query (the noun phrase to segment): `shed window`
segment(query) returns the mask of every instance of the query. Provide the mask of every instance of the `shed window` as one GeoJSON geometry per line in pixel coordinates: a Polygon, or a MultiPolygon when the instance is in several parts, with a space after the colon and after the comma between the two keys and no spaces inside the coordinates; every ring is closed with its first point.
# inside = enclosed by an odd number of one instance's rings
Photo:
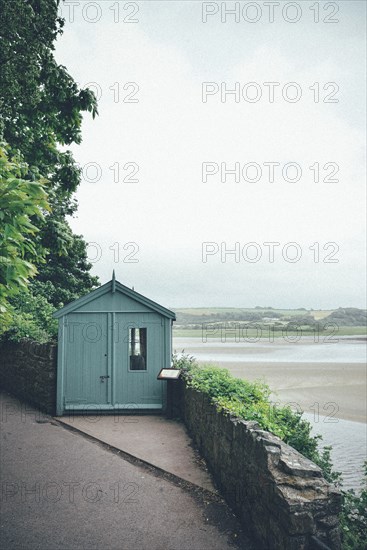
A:
{"type": "Polygon", "coordinates": [[[130,370],[147,370],[147,328],[129,328],[129,346],[130,366],[130,370]]]}

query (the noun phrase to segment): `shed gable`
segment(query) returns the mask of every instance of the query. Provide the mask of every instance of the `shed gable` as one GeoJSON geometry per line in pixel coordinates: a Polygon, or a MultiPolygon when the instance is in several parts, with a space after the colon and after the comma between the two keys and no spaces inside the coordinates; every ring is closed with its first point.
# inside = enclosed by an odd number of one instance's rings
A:
{"type": "Polygon", "coordinates": [[[118,291],[114,293],[109,292],[100,296],[77,308],[72,312],[89,312],[93,311],[100,312],[151,312],[155,311],[118,291]]]}
{"type": "Polygon", "coordinates": [[[73,312],[114,312],[149,313],[153,312],[167,318],[174,320],[176,319],[175,313],[116,281],[113,272],[113,277],[111,281],[93,291],[87,295],[78,299],[62,308],[53,314],[56,319],[73,312]]]}

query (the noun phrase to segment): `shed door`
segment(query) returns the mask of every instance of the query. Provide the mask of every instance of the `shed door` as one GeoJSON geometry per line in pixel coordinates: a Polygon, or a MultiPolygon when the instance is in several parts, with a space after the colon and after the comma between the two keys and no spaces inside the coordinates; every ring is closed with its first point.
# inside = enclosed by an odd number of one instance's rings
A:
{"type": "Polygon", "coordinates": [[[115,403],[123,408],[138,409],[161,409],[163,405],[163,386],[162,381],[157,380],[157,376],[163,365],[163,333],[161,320],[144,320],[133,314],[127,316],[123,314],[116,314],[117,325],[119,329],[119,337],[115,343],[115,369],[116,377],[114,382],[115,388],[115,403]]]}
{"type": "Polygon", "coordinates": [[[108,345],[107,314],[100,313],[80,314],[69,314],[67,318],[65,355],[66,359],[65,370],[65,405],[104,405],[108,403],[110,380],[108,372],[108,345]]]}

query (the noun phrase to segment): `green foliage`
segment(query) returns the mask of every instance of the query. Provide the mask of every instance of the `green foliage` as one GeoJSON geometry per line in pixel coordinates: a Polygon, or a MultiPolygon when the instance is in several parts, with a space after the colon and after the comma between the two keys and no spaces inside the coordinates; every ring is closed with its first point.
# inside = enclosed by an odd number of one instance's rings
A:
{"type": "Polygon", "coordinates": [[[340,308],[332,312],[319,310],[315,311],[302,308],[295,310],[285,310],[269,308],[262,308],[258,306],[254,308],[187,308],[175,310],[177,319],[174,329],[174,334],[178,337],[201,337],[203,333],[209,338],[220,338],[230,340],[236,337],[242,341],[257,341],[260,337],[269,339],[283,337],[287,339],[292,337],[301,338],[308,336],[316,337],[332,335],[334,326],[338,336],[360,334],[366,334],[367,323],[366,310],[355,308],[340,308]]]}
{"type": "MultiPolygon", "coordinates": [[[[54,57],[54,42],[62,33],[64,22],[58,15],[59,0],[0,0],[0,138],[9,143],[9,150],[13,156],[20,151],[27,171],[27,192],[36,202],[45,180],[40,180],[39,173],[48,179],[47,195],[52,210],[48,213],[46,201],[41,206],[44,211],[30,211],[31,205],[22,200],[14,203],[19,212],[18,225],[23,221],[24,228],[23,237],[12,232],[9,223],[6,230],[7,247],[18,242],[18,256],[13,248],[5,257],[12,256],[11,264],[2,262],[0,283],[3,296],[16,284],[25,286],[31,276],[35,276],[31,289],[31,295],[45,298],[56,307],[60,306],[92,290],[98,283],[98,279],[90,275],[91,264],[87,262],[86,245],[81,236],[73,234],[66,218],[75,212],[77,205],[73,195],[80,182],[80,168],[76,165],[72,153],[64,146],[81,143],[81,126],[84,112],[90,112],[94,118],[98,112],[95,94],[90,89],[80,89],[65,67],[57,63],[54,57]]],[[[11,314],[15,316],[12,322],[10,312],[3,313],[2,324],[3,329],[11,323],[15,333],[27,332],[33,321],[39,326],[37,311],[23,312],[18,302],[12,306],[11,314]]],[[[19,184],[14,182],[14,195],[21,192],[19,184]]]]}
{"type": "Polygon", "coordinates": [[[5,144],[0,142],[0,200],[1,204],[0,221],[0,313],[6,313],[8,299],[22,288],[26,287],[30,278],[36,274],[35,262],[40,262],[44,260],[45,250],[40,244],[37,238],[38,229],[33,220],[44,220],[44,211],[50,210],[46,188],[46,180],[42,178],[30,180],[24,178],[29,178],[29,167],[19,156],[10,158],[5,144]]]}
{"type": "Polygon", "coordinates": [[[58,326],[57,322],[52,316],[55,310],[46,298],[41,295],[34,294],[27,289],[16,294],[10,301],[11,320],[8,324],[4,338],[14,341],[19,341],[25,338],[34,340],[42,343],[51,340],[56,340],[58,326]]]}
{"type": "MultiPolygon", "coordinates": [[[[332,446],[325,446],[320,453],[319,449],[315,454],[313,461],[320,466],[323,472],[323,475],[326,480],[338,487],[342,486],[342,476],[341,472],[334,471],[332,462],[331,457],[332,446]]],[[[321,436],[317,436],[317,437],[321,439],[321,436]]]]}
{"type": "Polygon", "coordinates": [[[95,96],[91,90],[79,88],[64,66],[58,65],[53,55],[54,42],[61,33],[65,22],[58,15],[59,0],[0,0],[1,25],[0,30],[0,54],[1,80],[2,84],[0,94],[0,131],[13,148],[19,149],[28,163],[35,166],[52,181],[58,197],[68,201],[66,207],[70,206],[71,195],[79,183],[79,173],[70,151],[58,151],[57,144],[67,145],[81,142],[82,111],[90,111],[94,117],[97,113],[97,105],[95,96]]]}
{"type": "Polygon", "coordinates": [[[351,490],[343,492],[343,508],[341,516],[342,540],[344,550],[363,550],[366,548],[367,534],[367,462],[364,463],[364,479],[362,483],[362,490],[360,494],[356,494],[355,491],[351,490]]]}
{"type": "Polygon", "coordinates": [[[49,228],[43,235],[48,238],[41,239],[43,246],[47,247],[49,251],[47,262],[42,268],[36,278],[31,284],[32,293],[44,296],[57,309],[89,292],[98,286],[98,278],[90,275],[90,270],[92,266],[87,257],[87,246],[82,236],[73,234],[67,222],[62,220],[58,221],[50,218],[47,221],[49,228]],[[67,253],[57,248],[61,241],[67,249],[67,253]]]}
{"type": "Polygon", "coordinates": [[[7,323],[7,331],[2,336],[2,340],[19,341],[26,339],[29,339],[36,342],[44,343],[50,341],[49,333],[39,328],[31,314],[21,314],[15,310],[12,310],[11,313],[9,323],[7,323]]]}
{"type": "Polygon", "coordinates": [[[362,309],[354,308],[339,308],[334,311],[328,316],[324,320],[325,323],[335,323],[339,326],[367,326],[367,311],[362,309]]]}

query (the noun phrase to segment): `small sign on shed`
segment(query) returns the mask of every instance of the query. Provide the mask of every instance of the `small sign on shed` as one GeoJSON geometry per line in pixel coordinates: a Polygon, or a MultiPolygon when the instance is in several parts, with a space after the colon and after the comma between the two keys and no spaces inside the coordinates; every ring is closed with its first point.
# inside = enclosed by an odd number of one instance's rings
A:
{"type": "Polygon", "coordinates": [[[115,411],[156,411],[165,410],[167,401],[166,390],[166,382],[156,379],[161,369],[169,369],[171,365],[172,351],[172,324],[175,319],[175,313],[116,281],[114,273],[111,281],[59,310],[53,316],[59,320],[59,330],[57,396],[57,414],[62,415],[71,412],[89,413],[115,411]]]}

